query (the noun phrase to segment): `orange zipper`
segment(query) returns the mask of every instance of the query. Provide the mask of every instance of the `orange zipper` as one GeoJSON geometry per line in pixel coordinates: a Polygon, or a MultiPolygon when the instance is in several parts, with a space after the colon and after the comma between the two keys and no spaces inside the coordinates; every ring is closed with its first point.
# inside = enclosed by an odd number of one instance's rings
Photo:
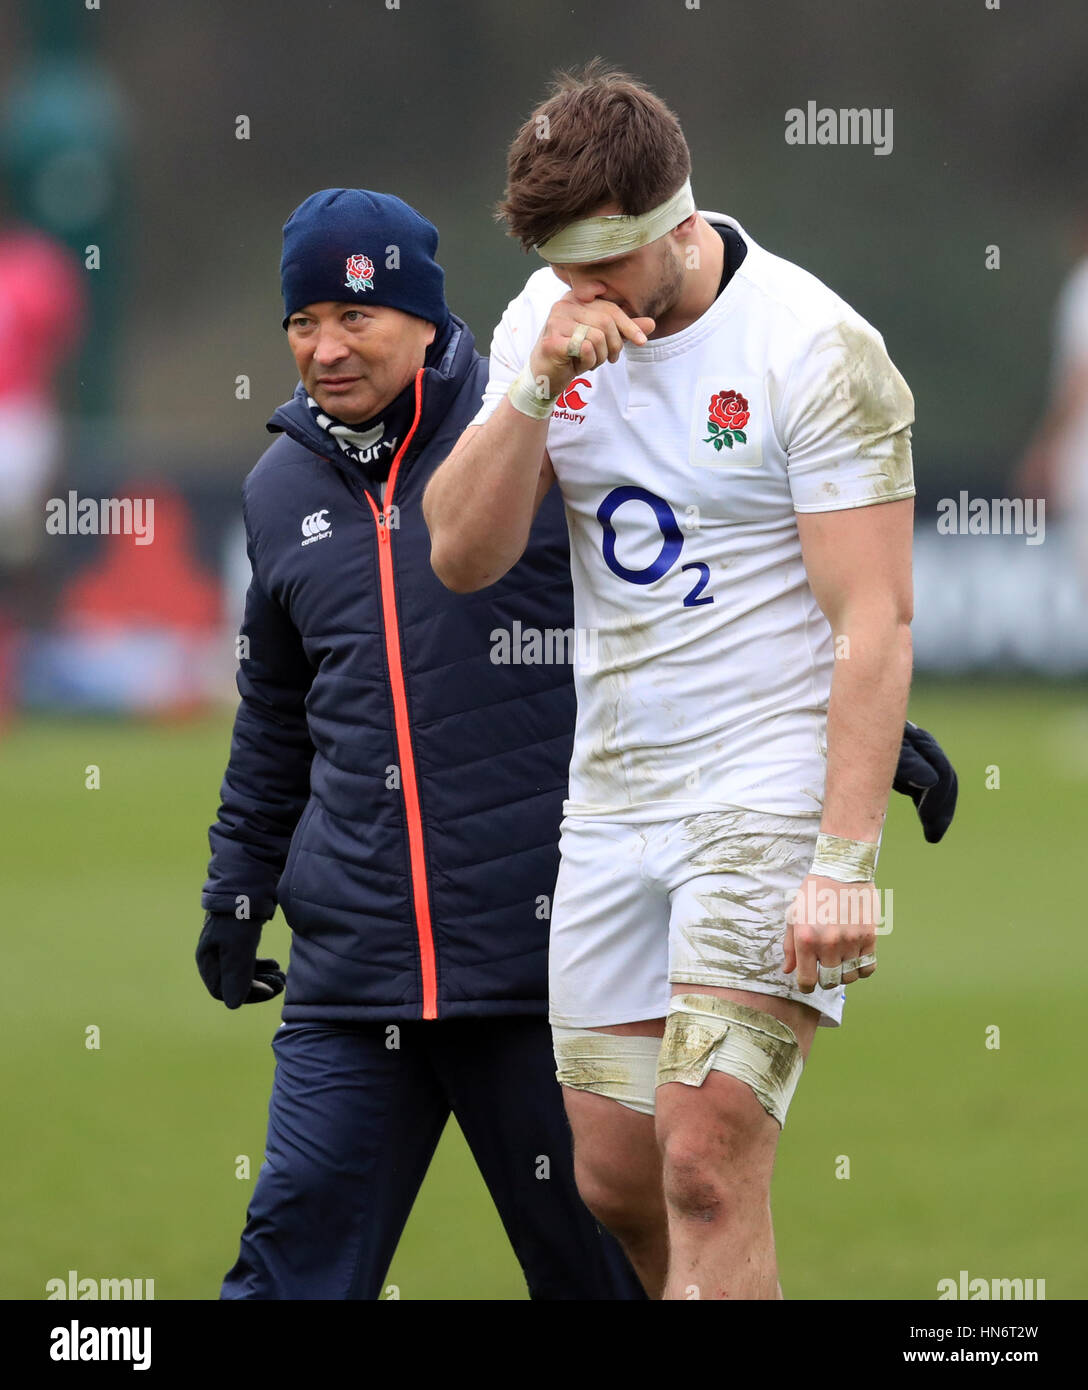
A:
{"type": "Polygon", "coordinates": [[[395,595],[392,550],[387,517],[392,504],[398,469],[420,420],[423,372],[420,368],[415,381],[415,408],[413,422],[392,463],[380,512],[370,493],[365,493],[377,527],[380,582],[386,651],[393,699],[397,747],[408,827],[410,869],[421,964],[424,1019],[437,1019],[436,961],[424,855],[423,832],[419,792],[412,746],[395,595]]]}

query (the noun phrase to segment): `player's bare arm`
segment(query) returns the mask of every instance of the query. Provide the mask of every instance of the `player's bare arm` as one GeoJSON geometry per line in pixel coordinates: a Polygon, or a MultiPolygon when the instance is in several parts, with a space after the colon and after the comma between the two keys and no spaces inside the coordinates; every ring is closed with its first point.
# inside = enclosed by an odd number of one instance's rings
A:
{"type": "Polygon", "coordinates": [[[423,496],[423,512],[431,537],[431,563],[436,575],[449,590],[461,593],[473,592],[499,580],[522,557],[538,507],[555,480],[546,450],[547,422],[528,418],[503,401],[484,425],[470,425],[460,437],[454,449],[433,476],[423,496]]]}
{"type": "MultiPolygon", "coordinates": [[[[804,561],[814,595],[831,626],[836,653],[827,720],[828,766],[821,832],[843,840],[878,843],[900,747],[911,674],[912,655],[910,625],[913,612],[911,574],[912,498],[864,507],[796,516],[804,561]]],[[[808,993],[818,983],[818,966],[828,969],[873,953],[876,920],[875,888],[858,881],[849,890],[868,894],[870,911],[814,912],[813,907],[829,901],[826,892],[842,893],[842,885],[834,879],[811,873],[802,885],[786,935],[786,971],[796,968],[799,988],[808,993]]],[[[844,984],[873,973],[875,964],[841,973],[844,984]]]]}
{"type": "Polygon", "coordinates": [[[553,402],[578,374],[619,359],[625,340],[644,344],[654,320],[629,317],[613,303],[582,291],[565,294],[552,308],[522,374],[511,388],[511,394],[483,425],[469,427],[431,481],[423,498],[423,511],[432,539],[432,566],[441,582],[456,592],[472,592],[496,582],[522,557],[539,504],[555,479],[546,451],[548,424],[553,402]],[[532,411],[538,401],[537,418],[512,403],[513,398],[532,411]]]}

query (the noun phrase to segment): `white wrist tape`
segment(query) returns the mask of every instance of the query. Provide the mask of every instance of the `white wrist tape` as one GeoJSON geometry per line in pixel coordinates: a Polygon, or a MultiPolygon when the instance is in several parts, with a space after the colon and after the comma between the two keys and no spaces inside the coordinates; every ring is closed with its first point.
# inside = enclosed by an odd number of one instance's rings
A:
{"type": "Polygon", "coordinates": [[[880,845],[880,841],[873,843],[842,838],[822,832],[818,835],[814,859],[810,870],[811,874],[832,879],[842,883],[870,882],[874,879],[880,845]]]}
{"type": "Polygon", "coordinates": [[[541,388],[537,378],[532,375],[528,362],[508,388],[507,397],[514,408],[530,418],[541,420],[549,418],[561,393],[549,397],[541,395],[541,388]]]}

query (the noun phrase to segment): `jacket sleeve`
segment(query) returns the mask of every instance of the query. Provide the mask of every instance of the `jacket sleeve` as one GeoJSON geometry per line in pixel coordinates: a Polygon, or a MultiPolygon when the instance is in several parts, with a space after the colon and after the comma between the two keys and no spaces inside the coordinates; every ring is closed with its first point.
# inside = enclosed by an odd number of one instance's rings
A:
{"type": "Polygon", "coordinates": [[[314,676],[299,634],[284,610],[266,591],[259,576],[252,534],[247,516],[247,548],[254,571],[246,601],[237,685],[241,698],[233,728],[229,760],[220,793],[221,803],[215,824],[209,830],[211,859],[202,897],[204,910],[235,915],[240,895],[248,899],[248,916],[261,923],[274,915],[276,883],[282,873],[295,828],[309,797],[309,775],[313,753],[304,704],[314,676]]]}

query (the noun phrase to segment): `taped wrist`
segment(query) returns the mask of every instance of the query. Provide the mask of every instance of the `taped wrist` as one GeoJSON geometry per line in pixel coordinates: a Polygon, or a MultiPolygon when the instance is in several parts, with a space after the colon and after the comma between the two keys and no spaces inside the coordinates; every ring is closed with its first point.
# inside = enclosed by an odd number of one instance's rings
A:
{"type": "Polygon", "coordinates": [[[542,395],[541,381],[545,378],[535,378],[527,362],[526,364],[507,390],[507,398],[513,407],[523,414],[533,419],[542,420],[549,418],[561,393],[557,393],[553,396],[542,395]]]}
{"type": "Polygon", "coordinates": [[[843,838],[821,832],[818,836],[814,859],[810,870],[810,874],[832,879],[842,883],[872,882],[875,875],[881,841],[873,843],[843,838]]]}

